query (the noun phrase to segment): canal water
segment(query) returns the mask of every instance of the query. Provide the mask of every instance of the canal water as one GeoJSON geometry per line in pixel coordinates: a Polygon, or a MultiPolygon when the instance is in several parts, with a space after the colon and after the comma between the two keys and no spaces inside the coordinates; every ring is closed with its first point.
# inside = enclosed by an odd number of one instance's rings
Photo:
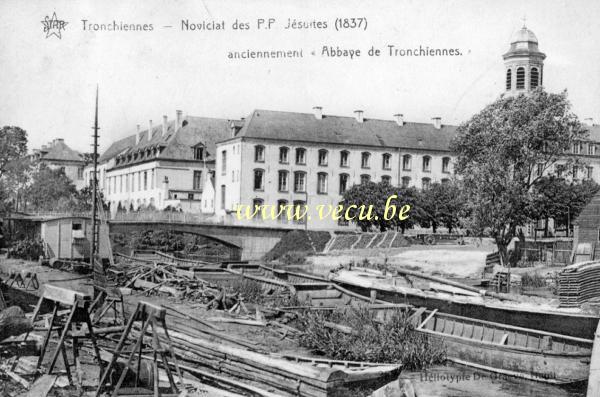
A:
{"type": "Polygon", "coordinates": [[[557,386],[505,376],[458,365],[432,367],[426,371],[403,371],[400,377],[411,380],[419,397],[533,397],[568,397],[586,397],[587,385],[582,384],[566,387],[557,386]]]}

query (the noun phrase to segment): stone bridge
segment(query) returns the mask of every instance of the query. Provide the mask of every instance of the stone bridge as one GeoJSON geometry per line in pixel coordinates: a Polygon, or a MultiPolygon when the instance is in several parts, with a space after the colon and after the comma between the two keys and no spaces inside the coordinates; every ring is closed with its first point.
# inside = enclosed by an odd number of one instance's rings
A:
{"type": "Polygon", "coordinates": [[[280,239],[285,234],[291,230],[288,228],[279,228],[262,226],[242,225],[228,225],[214,223],[192,222],[181,222],[154,220],[141,221],[125,220],[108,220],[110,233],[117,233],[128,234],[132,232],[140,232],[148,230],[162,230],[183,233],[188,233],[201,235],[240,249],[242,260],[254,260],[259,259],[271,249],[280,239]]]}

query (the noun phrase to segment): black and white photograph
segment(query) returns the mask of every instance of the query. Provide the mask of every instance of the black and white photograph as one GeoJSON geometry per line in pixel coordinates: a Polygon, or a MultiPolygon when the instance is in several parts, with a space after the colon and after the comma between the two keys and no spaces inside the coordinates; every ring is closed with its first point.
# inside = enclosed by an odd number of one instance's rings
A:
{"type": "Polygon", "coordinates": [[[0,393],[0,397],[205,397],[600,397],[600,3],[594,0],[381,0],[250,0],[54,0],[0,0],[0,393]]]}

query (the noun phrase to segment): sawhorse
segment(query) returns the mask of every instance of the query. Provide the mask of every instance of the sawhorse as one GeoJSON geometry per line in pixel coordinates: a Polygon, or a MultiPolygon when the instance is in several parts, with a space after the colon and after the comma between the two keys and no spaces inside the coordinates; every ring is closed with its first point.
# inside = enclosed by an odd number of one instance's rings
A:
{"type": "Polygon", "coordinates": [[[115,287],[107,287],[99,292],[90,309],[93,313],[93,325],[98,324],[103,317],[107,314],[111,308],[114,316],[113,325],[125,325],[125,318],[124,299],[119,289],[115,287]],[[96,306],[103,301],[102,305],[96,309],[96,306]]]}
{"type": "Polygon", "coordinates": [[[27,291],[30,286],[32,286],[34,290],[40,289],[39,288],[39,281],[36,273],[32,271],[28,270],[24,270],[20,273],[22,273],[22,278],[24,286],[24,290],[27,291]]]}
{"type": "MultiPolygon", "coordinates": [[[[81,389],[83,372],[79,359],[79,339],[90,338],[92,343],[100,369],[102,374],[102,363],[88,310],[91,300],[90,296],[80,292],[50,285],[46,285],[35,309],[31,320],[34,324],[44,302],[50,303],[53,307],[48,329],[44,338],[36,367],[36,371],[40,369],[47,350],[51,334],[55,330],[59,332],[60,337],[46,373],[51,374],[61,353],[69,381],[73,384],[70,367],[66,351],[65,342],[70,330],[71,334],[74,363],[76,367],[78,378],[77,386],[81,389]],[[64,323],[60,325],[57,314],[61,305],[71,308],[64,323]],[[76,327],[84,324],[88,327],[86,333],[76,327]]],[[[29,335],[28,332],[22,342],[24,343],[29,335]]]]}
{"type": "Polygon", "coordinates": [[[145,394],[136,393],[136,397],[151,396],[175,397],[179,395],[167,357],[167,351],[172,359],[181,385],[183,386],[183,378],[175,356],[173,345],[169,336],[165,320],[166,314],[166,308],[146,302],[140,301],[137,305],[136,310],[131,316],[123,333],[114,351],[110,362],[102,376],[95,396],[100,396],[105,387],[112,369],[116,367],[117,361],[122,353],[126,341],[130,335],[135,322],[142,322],[141,330],[118,381],[112,392],[112,396],[116,397],[129,370],[135,372],[135,382],[136,388],[139,381],[142,356],[143,340],[146,333],[151,326],[154,380],[153,393],[145,394]],[[171,394],[161,394],[159,390],[159,379],[158,356],[159,354],[169,381],[171,394]],[[159,324],[163,329],[167,348],[162,347],[157,331],[159,324]],[[137,354],[137,367],[131,366],[137,354]]]}
{"type": "Polygon", "coordinates": [[[11,288],[16,282],[16,287],[24,287],[25,285],[20,271],[13,269],[12,268],[9,272],[9,277],[7,285],[11,288]]]}

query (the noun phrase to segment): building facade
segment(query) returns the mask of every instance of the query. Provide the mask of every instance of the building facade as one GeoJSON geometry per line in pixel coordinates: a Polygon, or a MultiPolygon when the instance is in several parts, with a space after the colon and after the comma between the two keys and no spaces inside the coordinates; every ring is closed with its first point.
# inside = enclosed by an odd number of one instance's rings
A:
{"type": "MultiPolygon", "coordinates": [[[[214,213],[213,172],[215,161],[215,142],[226,138],[230,133],[230,124],[228,120],[189,116],[184,118],[179,110],[176,119],[170,122],[164,115],[162,125],[154,126],[150,120],[148,130],[139,131],[139,125],[136,134],[116,142],[100,157],[98,171],[99,186],[113,213],[120,209],[125,211],[146,208],[163,209],[169,207],[194,212],[214,213]],[[202,193],[209,192],[209,197],[202,193]]],[[[88,174],[90,178],[93,172],[89,168],[88,174]]]]}
{"type": "Polygon", "coordinates": [[[86,163],[82,154],[72,149],[66,144],[62,138],[57,138],[38,149],[34,149],[31,155],[31,159],[47,166],[51,169],[62,169],[66,175],[75,185],[79,189],[85,186],[84,169],[86,163]]]}

